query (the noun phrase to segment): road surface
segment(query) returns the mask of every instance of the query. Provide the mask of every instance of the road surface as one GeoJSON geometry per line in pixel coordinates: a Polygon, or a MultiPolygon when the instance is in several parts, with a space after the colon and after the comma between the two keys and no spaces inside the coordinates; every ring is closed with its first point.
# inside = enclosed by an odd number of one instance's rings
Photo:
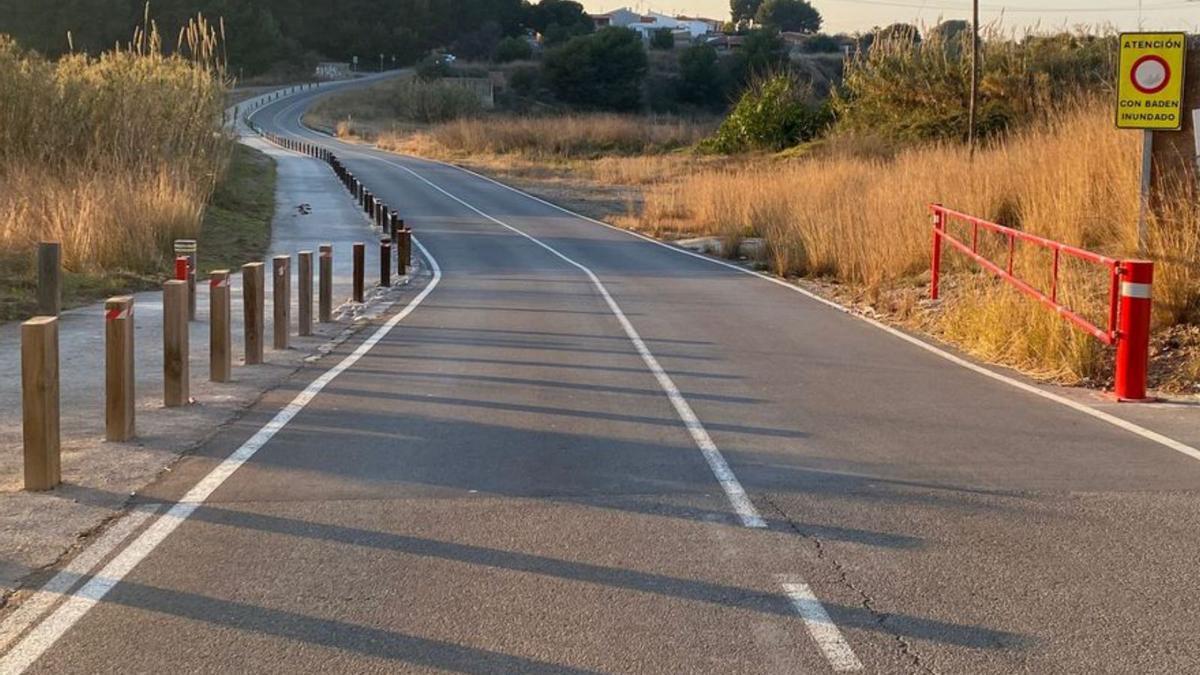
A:
{"type": "Polygon", "coordinates": [[[290,381],[140,496],[131,533],[59,608],[33,624],[0,662],[0,670],[39,672],[605,672],[818,673],[834,671],[972,673],[1194,672],[1200,665],[1197,574],[1200,461],[1137,433],[970,369],[779,284],[585,220],[455,167],[346,145],[302,128],[297,121],[311,94],[268,105],[255,118],[264,128],[325,144],[414,228],[427,261],[399,314],[290,381]]]}

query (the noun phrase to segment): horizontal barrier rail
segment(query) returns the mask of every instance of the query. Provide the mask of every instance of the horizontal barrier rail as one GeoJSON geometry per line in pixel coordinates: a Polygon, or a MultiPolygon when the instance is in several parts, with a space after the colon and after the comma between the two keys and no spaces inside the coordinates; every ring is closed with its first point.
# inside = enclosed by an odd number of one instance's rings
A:
{"type": "Polygon", "coordinates": [[[1055,312],[1067,321],[1105,344],[1117,346],[1115,370],[1115,393],[1120,400],[1145,400],[1149,345],[1151,290],[1154,263],[1138,260],[1119,260],[992,222],[936,204],[931,204],[933,238],[930,297],[936,301],[940,295],[941,260],[943,245],[948,244],[964,254],[988,271],[1055,312]],[[1060,271],[1064,256],[1104,268],[1109,279],[1107,323],[1103,326],[1097,325],[1059,300],[1060,271]],[[1027,243],[1052,252],[1049,290],[1040,289],[1013,273],[1017,242],[1027,243]],[[1002,266],[979,252],[981,230],[1002,237],[1007,243],[1006,263],[1002,266]],[[946,227],[952,221],[970,227],[970,244],[955,237],[946,227]]]}

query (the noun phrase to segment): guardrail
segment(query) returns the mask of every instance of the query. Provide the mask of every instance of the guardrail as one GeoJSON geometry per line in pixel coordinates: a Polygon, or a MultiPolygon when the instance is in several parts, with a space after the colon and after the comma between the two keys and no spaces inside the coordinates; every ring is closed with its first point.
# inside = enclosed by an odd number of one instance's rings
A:
{"type": "Polygon", "coordinates": [[[1149,348],[1153,262],[1116,259],[981,219],[937,204],[930,204],[933,234],[930,297],[936,301],[940,295],[940,276],[943,244],[948,244],[964,254],[988,271],[1055,312],[1065,320],[1104,343],[1116,347],[1114,394],[1120,401],[1145,401],[1149,348]],[[1105,268],[1109,281],[1107,322],[1102,328],[1059,300],[1060,271],[1064,256],[1105,268]],[[1018,241],[1051,251],[1050,289],[1042,290],[1013,273],[1018,241]],[[1001,237],[1007,242],[1007,259],[1003,266],[980,253],[979,248],[981,230],[1001,237]],[[947,224],[955,221],[967,225],[972,236],[969,244],[955,237],[947,228],[947,224]]]}

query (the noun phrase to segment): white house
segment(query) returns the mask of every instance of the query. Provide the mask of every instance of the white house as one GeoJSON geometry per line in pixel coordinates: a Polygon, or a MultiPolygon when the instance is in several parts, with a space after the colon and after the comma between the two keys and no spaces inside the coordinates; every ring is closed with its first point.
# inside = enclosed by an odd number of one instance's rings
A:
{"type": "Polygon", "coordinates": [[[626,27],[639,32],[643,38],[648,40],[651,34],[660,29],[668,29],[676,33],[685,34],[692,39],[711,33],[718,22],[704,19],[688,17],[675,17],[655,12],[640,14],[628,8],[622,8],[608,12],[590,15],[597,29],[612,26],[626,27]]]}

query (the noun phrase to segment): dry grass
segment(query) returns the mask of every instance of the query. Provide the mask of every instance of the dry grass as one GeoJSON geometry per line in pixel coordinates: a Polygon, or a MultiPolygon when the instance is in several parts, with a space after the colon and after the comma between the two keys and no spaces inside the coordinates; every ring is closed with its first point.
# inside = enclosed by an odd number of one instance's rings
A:
{"type": "Polygon", "coordinates": [[[589,114],[554,117],[503,117],[460,119],[435,126],[413,138],[386,134],[380,140],[381,145],[389,146],[407,143],[421,143],[434,146],[449,155],[512,155],[535,160],[587,159],[612,156],[655,155],[693,145],[712,131],[713,124],[670,117],[645,117],[611,114],[589,114]]]}
{"type": "MultiPolygon", "coordinates": [[[[1112,255],[1127,256],[1136,250],[1138,136],[1113,130],[1106,106],[1092,105],[982,151],[972,163],[960,146],[933,146],[901,152],[893,160],[838,157],[766,162],[729,169],[706,169],[649,189],[642,210],[630,217],[638,228],[657,233],[684,232],[719,235],[731,242],[746,236],[765,237],[771,269],[781,275],[830,277],[875,292],[928,279],[930,236],[926,205],[933,201],[1001,223],[1112,255]]],[[[934,328],[953,341],[982,356],[1059,380],[1072,381],[1101,376],[1107,365],[1103,350],[1096,342],[1025,299],[970,271],[960,255],[947,254],[951,269],[964,270],[934,328]]],[[[1176,205],[1168,214],[1171,219],[1153,225],[1152,256],[1161,263],[1156,293],[1160,325],[1194,317],[1200,295],[1195,268],[1188,264],[1200,243],[1196,209],[1176,205]]],[[[1102,325],[1106,304],[1103,275],[1085,266],[1066,266],[1060,293],[1068,303],[1102,325]]],[[[1045,289],[1048,282],[1046,258],[1039,252],[1018,247],[1017,272],[1045,289]]],[[[1002,261],[1002,242],[985,242],[984,251],[1002,261]]]]}
{"type": "Polygon", "coordinates": [[[93,58],[75,54],[53,63],[20,51],[14,43],[0,35],[0,247],[8,260],[24,259],[39,240],[61,241],[65,269],[76,272],[134,271],[143,273],[161,269],[172,238],[196,235],[205,203],[228,159],[229,140],[218,132],[225,86],[217,58],[217,34],[199,21],[184,32],[178,55],[165,57],[155,30],[138,34],[129,47],[93,58]]]}

